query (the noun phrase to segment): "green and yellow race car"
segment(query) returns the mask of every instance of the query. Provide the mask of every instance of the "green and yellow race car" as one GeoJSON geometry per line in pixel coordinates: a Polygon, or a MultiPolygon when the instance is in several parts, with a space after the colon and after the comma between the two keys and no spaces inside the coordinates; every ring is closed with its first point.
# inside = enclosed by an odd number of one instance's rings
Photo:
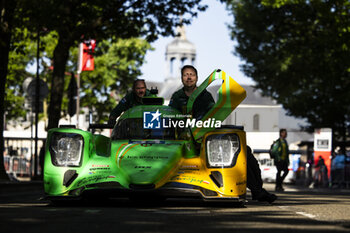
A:
{"type": "MultiPolygon", "coordinates": [[[[245,90],[223,71],[215,70],[196,90],[188,100],[187,110],[190,114],[195,98],[215,80],[221,80],[221,85],[218,91],[218,99],[210,111],[200,120],[192,119],[189,114],[181,114],[177,110],[163,104],[163,98],[150,97],[144,101],[144,105],[133,107],[122,114],[114,127],[110,137],[74,128],[57,128],[49,130],[46,142],[46,149],[44,169],[44,187],[47,198],[54,200],[79,199],[86,194],[99,192],[103,195],[111,195],[121,197],[147,196],[178,197],[200,197],[206,200],[220,201],[222,200],[240,203],[245,202],[247,178],[246,145],[246,138],[243,127],[227,126],[221,124],[246,96],[245,90]]],[[[93,127],[108,128],[108,125],[91,125],[93,127]]]]}

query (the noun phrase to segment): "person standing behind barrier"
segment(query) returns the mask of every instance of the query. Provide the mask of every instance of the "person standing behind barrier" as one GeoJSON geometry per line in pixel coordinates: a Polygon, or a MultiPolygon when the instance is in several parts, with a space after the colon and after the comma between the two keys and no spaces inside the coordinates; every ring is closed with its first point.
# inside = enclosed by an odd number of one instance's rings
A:
{"type": "Polygon", "coordinates": [[[284,189],[282,185],[284,180],[288,174],[289,170],[288,171],[289,161],[289,153],[288,144],[286,139],[287,135],[287,130],[285,129],[280,129],[279,136],[280,134],[280,138],[275,141],[273,145],[271,153],[273,154],[274,158],[274,162],[277,169],[276,180],[276,185],[275,190],[278,191],[284,191],[284,189]]]}
{"type": "Polygon", "coordinates": [[[345,164],[346,158],[345,153],[340,149],[342,148],[337,147],[333,156],[332,155],[331,170],[331,181],[332,187],[336,187],[340,188],[344,185],[345,171],[345,164]]]}
{"type": "Polygon", "coordinates": [[[326,165],[325,164],[324,160],[322,156],[320,156],[317,163],[315,167],[314,188],[315,187],[328,187],[328,170],[326,165]]]}

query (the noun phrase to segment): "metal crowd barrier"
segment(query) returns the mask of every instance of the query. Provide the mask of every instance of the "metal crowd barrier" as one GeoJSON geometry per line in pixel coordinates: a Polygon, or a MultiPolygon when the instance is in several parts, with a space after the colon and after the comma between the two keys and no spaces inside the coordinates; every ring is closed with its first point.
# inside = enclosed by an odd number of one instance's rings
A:
{"type": "Polygon", "coordinates": [[[19,177],[30,177],[31,175],[31,162],[26,159],[22,157],[18,156],[4,156],[4,163],[5,169],[10,178],[18,180],[19,177]]]}
{"type": "MultiPolygon", "coordinates": [[[[31,177],[35,176],[34,171],[34,160],[35,162],[34,155],[34,139],[29,138],[9,137],[5,137],[4,140],[5,151],[4,152],[4,166],[7,173],[11,181],[12,180],[24,180],[31,177]]],[[[39,155],[40,149],[44,144],[44,139],[40,137],[38,147],[38,158],[36,159],[38,168],[36,176],[41,174],[41,168],[39,162],[39,155]]]]}

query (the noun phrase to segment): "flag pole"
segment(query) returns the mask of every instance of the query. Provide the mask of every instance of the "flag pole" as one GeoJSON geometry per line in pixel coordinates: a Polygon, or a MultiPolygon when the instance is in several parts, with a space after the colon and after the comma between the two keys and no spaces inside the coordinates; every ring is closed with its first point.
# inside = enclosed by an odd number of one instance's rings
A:
{"type": "Polygon", "coordinates": [[[89,39],[88,43],[80,43],[79,50],[78,68],[77,75],[77,89],[76,110],[76,115],[77,119],[76,128],[79,128],[79,122],[80,102],[80,76],[82,71],[90,71],[94,70],[94,65],[93,54],[95,46],[95,40],[94,40],[89,39]]]}
{"type": "Polygon", "coordinates": [[[76,107],[76,128],[79,128],[79,121],[80,103],[80,75],[82,70],[83,54],[83,43],[80,43],[79,48],[78,66],[77,75],[77,90],[76,107]]]}
{"type": "Polygon", "coordinates": [[[76,117],[77,119],[76,128],[79,128],[79,120],[80,104],[80,71],[77,75],[77,92],[76,107],[76,117]]]}

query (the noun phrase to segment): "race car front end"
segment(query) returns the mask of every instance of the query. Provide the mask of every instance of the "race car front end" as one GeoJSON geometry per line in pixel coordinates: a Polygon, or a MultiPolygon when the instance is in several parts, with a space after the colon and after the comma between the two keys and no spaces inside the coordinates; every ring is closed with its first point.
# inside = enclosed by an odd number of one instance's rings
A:
{"type": "Polygon", "coordinates": [[[199,144],[194,142],[189,132],[185,130],[178,131],[170,129],[171,133],[164,129],[154,131],[142,129],[140,119],[126,117],[116,126],[111,138],[76,129],[61,128],[51,130],[47,139],[44,178],[45,192],[48,198],[52,200],[69,199],[79,199],[88,193],[101,191],[107,196],[125,197],[138,196],[191,197],[200,197],[206,200],[214,200],[218,201],[225,200],[241,202],[245,200],[246,188],[246,160],[245,135],[244,131],[238,128],[221,128],[204,135],[203,143],[199,144]]]}
{"type": "Polygon", "coordinates": [[[246,159],[245,132],[240,129],[220,129],[206,134],[204,138],[205,143],[203,143],[199,151],[199,155],[191,158],[182,158],[181,164],[176,172],[167,182],[163,188],[176,191],[177,195],[200,195],[204,200],[211,201],[231,201],[244,202],[246,194],[246,159]]]}
{"type": "MultiPolygon", "coordinates": [[[[218,100],[211,110],[200,120],[191,118],[190,114],[182,114],[172,107],[161,105],[164,101],[154,101],[149,97],[146,104],[133,107],[120,116],[110,137],[96,134],[78,129],[62,128],[49,130],[46,146],[44,173],[44,179],[45,193],[49,199],[80,198],[89,192],[106,191],[114,196],[121,197],[147,196],[180,197],[199,197],[209,201],[229,201],[241,203],[245,201],[247,178],[246,139],[245,133],[242,127],[221,125],[222,121],[230,114],[245,96],[245,90],[222,71],[216,70],[208,78],[197,90],[196,96],[214,80],[221,79],[222,83],[218,93],[218,100]]],[[[191,109],[195,99],[190,99],[187,108],[191,109]]]]}

